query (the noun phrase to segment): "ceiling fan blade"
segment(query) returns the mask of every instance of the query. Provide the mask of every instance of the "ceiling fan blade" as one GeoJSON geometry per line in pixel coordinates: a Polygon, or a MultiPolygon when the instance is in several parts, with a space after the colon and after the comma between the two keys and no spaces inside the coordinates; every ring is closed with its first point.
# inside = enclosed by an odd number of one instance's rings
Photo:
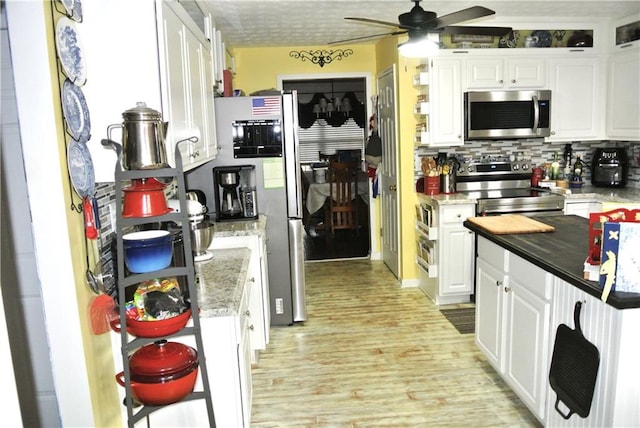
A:
{"type": "Polygon", "coordinates": [[[438,17],[431,21],[429,21],[432,25],[435,23],[434,29],[440,29],[447,26],[495,14],[495,11],[489,9],[481,6],[474,6],[469,8],[438,17]]]}
{"type": "Polygon", "coordinates": [[[403,25],[398,23],[394,23],[367,18],[351,17],[346,17],[343,19],[349,20],[367,23],[380,25],[396,27],[396,28],[409,29],[415,29],[414,27],[406,26],[403,25]]]}
{"type": "Polygon", "coordinates": [[[329,42],[328,45],[332,45],[348,43],[349,42],[363,40],[373,38],[386,36],[391,35],[396,35],[403,34],[407,32],[406,30],[401,30],[403,31],[397,31],[377,34],[353,38],[342,40],[329,42]]]}
{"type": "Polygon", "coordinates": [[[496,36],[501,37],[507,34],[512,31],[512,27],[489,27],[467,26],[448,26],[442,29],[441,34],[458,34],[471,35],[492,36],[496,36]]]}

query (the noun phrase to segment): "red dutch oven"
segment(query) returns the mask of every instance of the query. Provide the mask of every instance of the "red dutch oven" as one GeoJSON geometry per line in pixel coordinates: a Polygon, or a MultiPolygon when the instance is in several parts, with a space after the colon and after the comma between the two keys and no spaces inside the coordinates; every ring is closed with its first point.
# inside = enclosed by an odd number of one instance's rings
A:
{"type": "MultiPolygon", "coordinates": [[[[145,405],[161,406],[178,402],[190,394],[194,388],[198,372],[198,358],[196,350],[181,343],[161,340],[142,347],[132,354],[129,361],[132,395],[134,400],[145,405]]],[[[120,372],[114,377],[121,386],[125,387],[124,372],[120,372]]]]}
{"type": "Polygon", "coordinates": [[[168,207],[164,191],[166,185],[153,178],[147,179],[134,179],[131,184],[123,189],[124,193],[123,208],[122,217],[151,217],[165,214],[173,210],[168,207]]]}

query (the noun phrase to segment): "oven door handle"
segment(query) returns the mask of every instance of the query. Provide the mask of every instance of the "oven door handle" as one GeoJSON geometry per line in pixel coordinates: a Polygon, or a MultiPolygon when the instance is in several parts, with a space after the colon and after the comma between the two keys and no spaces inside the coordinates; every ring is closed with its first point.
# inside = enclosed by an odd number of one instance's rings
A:
{"type": "Polygon", "coordinates": [[[538,96],[534,95],[532,96],[533,106],[534,115],[533,132],[537,133],[539,122],[540,114],[539,101],[538,96]]]}

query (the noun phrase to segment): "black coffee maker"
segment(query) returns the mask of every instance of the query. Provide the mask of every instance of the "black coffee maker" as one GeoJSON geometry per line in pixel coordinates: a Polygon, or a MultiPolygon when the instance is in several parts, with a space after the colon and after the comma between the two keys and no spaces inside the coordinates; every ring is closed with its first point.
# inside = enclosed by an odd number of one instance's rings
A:
{"type": "Polygon", "coordinates": [[[624,148],[597,148],[594,154],[592,162],[592,170],[591,183],[597,187],[602,187],[621,188],[626,186],[628,174],[629,165],[627,153],[624,148]]]}
{"type": "Polygon", "coordinates": [[[213,169],[216,216],[216,221],[250,220],[258,218],[257,209],[257,203],[255,189],[255,165],[241,165],[237,166],[228,166],[216,167],[213,169]]]}

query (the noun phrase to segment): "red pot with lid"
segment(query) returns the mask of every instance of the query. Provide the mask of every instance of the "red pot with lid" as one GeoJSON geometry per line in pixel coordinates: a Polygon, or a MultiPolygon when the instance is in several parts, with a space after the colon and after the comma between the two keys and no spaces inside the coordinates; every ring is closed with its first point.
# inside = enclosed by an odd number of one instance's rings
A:
{"type": "MultiPolygon", "coordinates": [[[[129,361],[132,395],[135,401],[145,405],[152,405],[156,406],[172,404],[181,400],[190,394],[194,388],[198,372],[198,356],[196,350],[182,343],[160,340],[142,347],[132,354],[129,361]]],[[[115,376],[116,380],[121,386],[125,387],[124,372],[120,372],[115,376]]]]}

